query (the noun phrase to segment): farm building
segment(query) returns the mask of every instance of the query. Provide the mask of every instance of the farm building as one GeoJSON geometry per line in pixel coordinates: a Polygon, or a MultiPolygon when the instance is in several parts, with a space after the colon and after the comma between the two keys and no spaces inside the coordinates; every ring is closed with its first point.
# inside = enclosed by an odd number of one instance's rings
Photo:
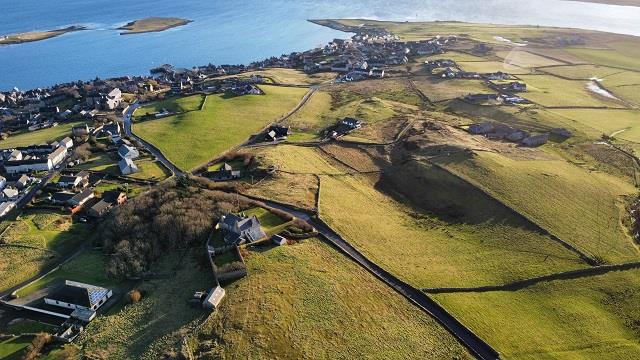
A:
{"type": "Polygon", "coordinates": [[[218,285],[209,292],[203,302],[203,307],[206,308],[215,310],[218,308],[226,293],[224,289],[218,285]]]}
{"type": "Polygon", "coordinates": [[[277,235],[272,236],[271,240],[272,240],[273,243],[279,246],[286,245],[287,243],[287,239],[282,236],[275,234],[277,235]]]}
{"type": "Polygon", "coordinates": [[[285,140],[289,134],[289,128],[284,126],[278,125],[274,125],[269,127],[265,136],[265,140],[270,141],[276,141],[285,140]]]}
{"type": "Polygon", "coordinates": [[[111,290],[104,288],[87,284],[66,280],[63,286],[58,289],[44,298],[45,304],[71,309],[86,309],[95,311],[103,305],[113,294],[111,290]]]}
{"type": "Polygon", "coordinates": [[[474,124],[470,125],[468,131],[472,134],[486,134],[492,132],[494,129],[494,125],[490,123],[486,122],[488,123],[484,123],[474,124]]]}
{"type": "Polygon", "coordinates": [[[535,147],[540,146],[546,143],[549,139],[549,135],[547,134],[540,134],[542,135],[537,135],[528,137],[523,140],[522,140],[521,144],[524,146],[531,147],[535,147]]]}
{"type": "Polygon", "coordinates": [[[9,212],[15,208],[15,202],[9,201],[5,202],[0,203],[0,217],[2,217],[6,216],[9,212]]]}
{"type": "Polygon", "coordinates": [[[210,178],[215,181],[227,181],[235,179],[240,178],[242,172],[238,170],[234,170],[232,166],[227,163],[224,163],[219,170],[210,172],[206,175],[210,178]]]}

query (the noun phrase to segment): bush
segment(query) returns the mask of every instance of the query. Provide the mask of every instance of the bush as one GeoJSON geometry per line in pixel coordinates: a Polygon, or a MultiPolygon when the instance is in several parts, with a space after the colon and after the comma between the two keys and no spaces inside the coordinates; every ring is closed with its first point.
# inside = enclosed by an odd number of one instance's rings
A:
{"type": "Polygon", "coordinates": [[[141,292],[135,289],[133,290],[132,290],[127,294],[129,299],[130,303],[136,303],[140,301],[142,297],[142,296],[141,292]]]}
{"type": "Polygon", "coordinates": [[[40,333],[35,336],[32,342],[27,348],[25,353],[22,359],[25,360],[31,360],[36,359],[42,350],[46,345],[52,341],[52,337],[51,334],[45,333],[40,333]]]}

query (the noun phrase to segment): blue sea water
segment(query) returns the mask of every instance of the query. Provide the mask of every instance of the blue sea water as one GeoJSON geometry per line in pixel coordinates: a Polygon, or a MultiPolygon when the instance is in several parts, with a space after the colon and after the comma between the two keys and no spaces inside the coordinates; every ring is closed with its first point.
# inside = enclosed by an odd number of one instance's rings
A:
{"type": "Polygon", "coordinates": [[[232,1],[228,0],[55,0],[0,0],[0,34],[52,29],[73,25],[86,25],[89,30],[72,33],[43,41],[0,47],[0,90],[7,90],[15,86],[24,89],[40,87],[73,80],[139,74],[147,74],[150,68],[166,63],[182,67],[207,64],[244,63],[274,55],[309,49],[346,34],[312,24],[306,19],[323,18],[359,18],[410,21],[450,20],[491,23],[556,26],[571,27],[640,35],[640,8],[556,0],[395,0],[353,0],[349,1],[329,0],[269,0],[232,1]],[[195,21],[185,26],[158,33],[122,36],[114,29],[130,21],[151,16],[166,16],[186,18],[195,21]]]}

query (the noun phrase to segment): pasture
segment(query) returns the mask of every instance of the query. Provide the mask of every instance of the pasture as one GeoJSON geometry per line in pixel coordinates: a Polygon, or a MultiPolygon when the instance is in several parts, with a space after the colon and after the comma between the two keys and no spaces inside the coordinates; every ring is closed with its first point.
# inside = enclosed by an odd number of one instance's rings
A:
{"type": "Polygon", "coordinates": [[[206,98],[202,111],[193,111],[156,120],[152,120],[134,124],[133,131],[138,135],[156,146],[174,163],[180,168],[186,170],[191,170],[206,163],[206,162],[248,139],[251,135],[256,133],[273,121],[286,114],[296,106],[308,89],[267,86],[261,86],[266,95],[251,95],[235,97],[229,97],[225,95],[211,95],[206,98]]]}
{"type": "Polygon", "coordinates": [[[220,357],[259,358],[408,358],[414,357],[434,359],[455,358],[467,359],[471,357],[457,341],[429,316],[421,312],[391,289],[374,279],[370,274],[326,244],[316,238],[294,244],[251,252],[245,257],[249,275],[227,287],[227,296],[220,310],[209,317],[204,325],[190,342],[201,358],[208,358],[215,354],[220,357]],[[209,339],[220,339],[216,344],[209,339]]]}

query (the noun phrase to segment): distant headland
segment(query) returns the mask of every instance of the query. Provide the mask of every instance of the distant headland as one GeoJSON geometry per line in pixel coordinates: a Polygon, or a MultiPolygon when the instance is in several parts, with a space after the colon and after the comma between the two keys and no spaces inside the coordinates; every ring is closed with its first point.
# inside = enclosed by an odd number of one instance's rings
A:
{"type": "Polygon", "coordinates": [[[118,30],[127,30],[126,32],[122,32],[121,35],[125,35],[164,31],[171,28],[185,25],[193,21],[191,20],[169,17],[150,17],[127,23],[125,26],[118,28],[118,30]]]}

